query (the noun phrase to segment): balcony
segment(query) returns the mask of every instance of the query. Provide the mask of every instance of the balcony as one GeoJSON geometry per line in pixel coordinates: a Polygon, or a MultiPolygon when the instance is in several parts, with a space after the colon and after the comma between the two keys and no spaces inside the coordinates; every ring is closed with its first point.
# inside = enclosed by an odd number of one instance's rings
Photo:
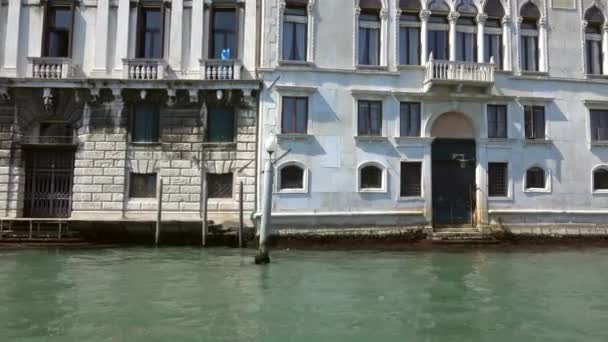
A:
{"type": "Polygon", "coordinates": [[[133,80],[164,80],[166,76],[167,62],[163,59],[150,59],[137,58],[133,59],[123,59],[123,78],[133,80]]]}
{"type": "Polygon", "coordinates": [[[434,60],[431,55],[429,61],[427,62],[424,83],[426,91],[435,85],[457,86],[460,90],[463,86],[468,86],[488,89],[492,87],[495,81],[495,65],[492,60],[488,63],[482,63],[455,61],[434,60]]]}
{"type": "Polygon", "coordinates": [[[201,78],[205,80],[241,80],[241,73],[242,65],[241,61],[233,59],[223,60],[211,59],[206,60],[201,60],[201,78]]]}
{"type": "Polygon", "coordinates": [[[73,67],[71,58],[57,57],[27,57],[28,65],[28,77],[40,79],[67,79],[73,77],[73,67]]]}

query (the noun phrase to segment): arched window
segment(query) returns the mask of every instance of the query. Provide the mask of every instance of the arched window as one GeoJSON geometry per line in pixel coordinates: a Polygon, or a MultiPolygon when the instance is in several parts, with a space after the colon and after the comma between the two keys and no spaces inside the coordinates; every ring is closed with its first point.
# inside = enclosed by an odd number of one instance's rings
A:
{"type": "Polygon", "coordinates": [[[586,70],[587,74],[602,74],[603,72],[602,34],[602,27],[604,23],[604,16],[600,10],[594,5],[586,11],[585,16],[586,25],[585,30],[585,43],[586,47],[585,51],[586,55],[586,70]]]}
{"type": "Polygon", "coordinates": [[[290,164],[280,168],[279,173],[279,190],[305,190],[305,172],[304,168],[294,164],[290,164]]]}
{"type": "Polygon", "coordinates": [[[520,51],[521,69],[524,71],[539,71],[539,37],[538,22],[541,16],[538,8],[531,2],[527,2],[520,10],[521,23],[520,30],[520,51]]]}
{"type": "Polygon", "coordinates": [[[539,167],[530,167],[526,172],[526,180],[525,189],[545,189],[546,187],[545,177],[545,173],[543,169],[539,167]]]}
{"type": "Polygon", "coordinates": [[[360,0],[359,4],[361,11],[358,20],[358,65],[380,65],[381,37],[381,25],[380,12],[382,8],[382,3],[378,0],[360,0]]]}
{"type": "Polygon", "coordinates": [[[379,191],[384,189],[384,180],[383,169],[376,165],[367,165],[360,168],[359,184],[360,190],[375,190],[379,191]]]}
{"type": "Polygon", "coordinates": [[[492,56],[498,69],[503,69],[503,34],[501,21],[505,14],[504,8],[503,7],[499,0],[488,0],[485,5],[484,12],[487,16],[484,31],[484,62],[489,62],[492,56]]]}
{"type": "Polygon", "coordinates": [[[401,15],[399,25],[399,64],[404,65],[416,65],[420,64],[420,22],[419,13],[421,9],[420,0],[400,0],[399,4],[401,11],[401,15]]]}
{"type": "Polygon", "coordinates": [[[449,51],[448,34],[449,30],[448,21],[448,15],[450,11],[450,8],[444,0],[434,0],[429,3],[429,8],[431,11],[431,15],[429,19],[427,38],[427,46],[429,55],[432,53],[434,59],[441,60],[449,60],[449,51]]]}
{"type": "Polygon", "coordinates": [[[478,13],[477,9],[469,0],[462,0],[459,4],[456,9],[460,16],[457,20],[456,33],[456,60],[472,62],[476,61],[477,48],[476,29],[476,20],[475,18],[478,13]]]}
{"type": "Polygon", "coordinates": [[[601,190],[608,190],[608,169],[604,168],[597,168],[593,173],[593,189],[594,191],[601,190]]]}
{"type": "Polygon", "coordinates": [[[308,14],[307,11],[308,0],[287,0],[283,18],[282,59],[288,61],[306,61],[307,55],[308,14]]]}

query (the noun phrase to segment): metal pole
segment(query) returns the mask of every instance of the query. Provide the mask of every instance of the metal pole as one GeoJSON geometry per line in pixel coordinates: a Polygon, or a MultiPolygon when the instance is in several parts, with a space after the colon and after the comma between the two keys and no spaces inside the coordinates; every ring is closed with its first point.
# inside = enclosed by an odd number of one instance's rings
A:
{"type": "Polygon", "coordinates": [[[202,247],[206,247],[207,243],[208,225],[208,186],[207,182],[206,177],[204,177],[202,183],[202,191],[203,199],[202,197],[203,204],[203,208],[202,229],[202,247]]]}
{"type": "Polygon", "coordinates": [[[29,239],[32,239],[33,223],[31,219],[29,222],[29,239]]]}
{"type": "Polygon", "coordinates": [[[271,222],[272,186],[273,188],[273,165],[269,155],[269,157],[264,167],[264,181],[262,209],[262,214],[259,235],[259,246],[258,253],[255,258],[255,264],[265,264],[270,262],[266,242],[268,229],[270,228],[271,222]]]}
{"type": "Polygon", "coordinates": [[[244,199],[243,198],[244,188],[244,184],[242,180],[240,181],[239,194],[239,220],[238,243],[238,247],[241,248],[243,247],[243,232],[244,227],[243,206],[244,199]]]}
{"type": "Polygon", "coordinates": [[[155,238],[155,246],[158,246],[159,242],[159,238],[161,226],[162,216],[162,207],[163,185],[163,179],[160,179],[159,184],[158,194],[157,217],[156,221],[155,238]]]}
{"type": "Polygon", "coordinates": [[[0,240],[2,240],[3,234],[3,220],[0,219],[0,240]]]}
{"type": "Polygon", "coordinates": [[[63,222],[59,221],[58,226],[58,239],[61,239],[62,235],[62,223],[63,222]]]}

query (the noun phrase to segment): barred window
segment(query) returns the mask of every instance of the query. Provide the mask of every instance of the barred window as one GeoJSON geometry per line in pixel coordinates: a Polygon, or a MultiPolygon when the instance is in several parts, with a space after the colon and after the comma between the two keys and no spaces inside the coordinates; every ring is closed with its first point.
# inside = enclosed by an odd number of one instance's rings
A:
{"type": "Polygon", "coordinates": [[[593,174],[593,190],[608,190],[608,170],[604,168],[600,168],[600,169],[595,170],[593,174]]]}
{"type": "Polygon", "coordinates": [[[417,197],[421,196],[421,183],[422,173],[421,169],[422,163],[420,162],[401,162],[401,182],[400,197],[417,197]]]}
{"type": "Polygon", "coordinates": [[[507,107],[504,105],[487,105],[488,133],[488,138],[507,138],[507,107]]]}
{"type": "Polygon", "coordinates": [[[508,195],[508,163],[488,163],[488,195],[491,197],[504,197],[508,195]]]}
{"type": "Polygon", "coordinates": [[[233,174],[229,173],[221,174],[208,173],[206,174],[208,193],[208,198],[231,198],[233,194],[233,174]]]}
{"type": "Polygon", "coordinates": [[[421,121],[420,117],[421,107],[420,103],[414,102],[402,102],[400,105],[400,136],[404,137],[407,136],[412,137],[416,137],[420,136],[420,129],[421,121]]]}
{"type": "Polygon", "coordinates": [[[540,106],[524,106],[525,122],[525,133],[526,139],[545,139],[545,112],[544,107],[540,106]]]}
{"type": "Polygon", "coordinates": [[[130,173],[129,193],[129,197],[134,198],[152,198],[156,197],[156,192],[157,174],[155,173],[146,174],[136,173],[130,173]]]}
{"type": "Polygon", "coordinates": [[[546,187],[545,178],[545,173],[543,169],[539,167],[533,167],[528,169],[526,173],[526,184],[525,189],[543,189],[546,187]]]}

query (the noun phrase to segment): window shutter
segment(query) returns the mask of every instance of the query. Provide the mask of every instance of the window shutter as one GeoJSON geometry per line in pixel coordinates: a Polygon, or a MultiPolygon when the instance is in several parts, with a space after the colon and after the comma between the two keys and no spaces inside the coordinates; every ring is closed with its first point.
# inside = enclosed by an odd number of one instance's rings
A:
{"type": "Polygon", "coordinates": [[[545,117],[544,108],[542,107],[534,107],[534,135],[536,139],[545,139],[546,135],[545,134],[545,117]]]}
{"type": "Polygon", "coordinates": [[[525,117],[525,135],[526,139],[534,139],[534,127],[533,112],[531,107],[524,107],[525,117]]]}

